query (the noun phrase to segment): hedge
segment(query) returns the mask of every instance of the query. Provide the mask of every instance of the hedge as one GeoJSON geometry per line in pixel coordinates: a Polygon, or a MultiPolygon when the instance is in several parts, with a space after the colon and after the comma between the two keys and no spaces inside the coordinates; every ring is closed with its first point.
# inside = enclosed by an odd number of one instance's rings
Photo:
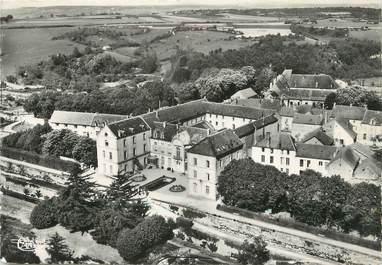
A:
{"type": "Polygon", "coordinates": [[[30,221],[33,226],[38,229],[43,229],[52,227],[58,224],[56,206],[52,198],[47,200],[44,200],[40,202],[37,206],[35,206],[31,213],[30,217],[30,221]]]}
{"type": "Polygon", "coordinates": [[[279,219],[273,219],[261,214],[252,211],[230,206],[221,205],[217,205],[217,209],[225,212],[237,214],[248,218],[260,220],[264,222],[270,223],[284,227],[287,227],[321,236],[323,235],[328,238],[348,243],[353,244],[372,249],[380,251],[381,249],[381,242],[373,241],[353,236],[339,232],[320,228],[311,226],[297,221],[278,218],[279,219]]]}
{"type": "Polygon", "coordinates": [[[2,191],[4,195],[8,195],[8,196],[23,200],[36,204],[40,202],[40,200],[36,198],[31,197],[24,194],[19,193],[8,189],[6,189],[3,187],[2,186],[1,191],[2,191]]]}
{"type": "Polygon", "coordinates": [[[36,164],[41,166],[58,170],[62,171],[69,172],[74,168],[79,166],[78,164],[73,162],[69,161],[62,160],[56,157],[39,155],[39,154],[24,150],[13,148],[2,146],[0,150],[0,155],[13,159],[24,161],[28,163],[36,164]]]}

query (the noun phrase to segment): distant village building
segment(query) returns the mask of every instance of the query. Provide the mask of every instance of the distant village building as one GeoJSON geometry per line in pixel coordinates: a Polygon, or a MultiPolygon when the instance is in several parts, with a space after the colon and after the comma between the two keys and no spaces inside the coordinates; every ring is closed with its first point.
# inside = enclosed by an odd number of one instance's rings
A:
{"type": "Polygon", "coordinates": [[[63,111],[55,110],[52,115],[49,121],[50,126],[54,129],[60,130],[61,129],[67,129],[79,135],[89,137],[95,140],[97,137],[97,135],[103,127],[109,123],[125,119],[129,116],[125,115],[104,114],[100,113],[89,113],[81,112],[63,111]]]}
{"type": "Polygon", "coordinates": [[[270,85],[270,90],[278,95],[282,101],[283,105],[293,107],[306,104],[314,106],[323,106],[326,96],[333,92],[335,92],[338,86],[334,80],[329,75],[321,74],[293,74],[292,71],[287,69],[282,74],[277,76],[270,85]]]}

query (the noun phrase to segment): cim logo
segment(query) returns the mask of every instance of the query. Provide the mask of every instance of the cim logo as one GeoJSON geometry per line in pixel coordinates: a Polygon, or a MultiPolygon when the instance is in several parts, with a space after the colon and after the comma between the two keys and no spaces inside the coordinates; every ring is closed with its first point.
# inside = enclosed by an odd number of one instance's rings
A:
{"type": "Polygon", "coordinates": [[[12,243],[15,243],[18,249],[22,251],[30,252],[34,252],[36,248],[36,245],[43,245],[47,242],[43,241],[38,241],[32,238],[32,239],[28,237],[20,237],[17,239],[12,239],[12,243]]]}

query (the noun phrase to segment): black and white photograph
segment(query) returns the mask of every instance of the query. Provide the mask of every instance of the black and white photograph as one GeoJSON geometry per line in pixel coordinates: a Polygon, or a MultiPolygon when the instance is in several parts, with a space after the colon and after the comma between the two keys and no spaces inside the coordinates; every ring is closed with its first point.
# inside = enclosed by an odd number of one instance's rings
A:
{"type": "Polygon", "coordinates": [[[234,265],[382,265],[382,215],[382,35],[381,0],[17,0],[0,0],[0,264],[19,265],[29,264],[176,265],[217,264],[234,265]]]}

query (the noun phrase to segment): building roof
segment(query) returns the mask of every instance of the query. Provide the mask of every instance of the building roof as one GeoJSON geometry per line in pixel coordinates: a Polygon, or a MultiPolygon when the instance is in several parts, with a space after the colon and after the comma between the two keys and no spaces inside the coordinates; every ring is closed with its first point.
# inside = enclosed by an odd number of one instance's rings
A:
{"type": "Polygon", "coordinates": [[[365,171],[370,171],[374,173],[374,176],[372,176],[368,175],[368,178],[369,176],[371,180],[376,175],[378,179],[379,178],[382,176],[382,163],[379,162],[374,159],[365,159],[361,161],[360,162],[358,166],[355,170],[354,173],[354,177],[356,177],[356,178],[360,175],[365,171]]]}
{"type": "Polygon", "coordinates": [[[254,121],[239,127],[234,130],[235,133],[241,138],[248,135],[252,134],[257,130],[274,123],[278,122],[278,119],[276,118],[274,114],[267,116],[258,120],[254,121]]]}
{"type": "Polygon", "coordinates": [[[166,122],[158,122],[154,121],[154,127],[152,128],[153,132],[152,137],[153,139],[157,139],[169,142],[171,142],[173,138],[176,134],[178,131],[182,129],[179,125],[166,122]]]}
{"type": "Polygon", "coordinates": [[[296,151],[294,141],[290,134],[286,133],[278,133],[276,134],[270,135],[270,137],[264,137],[262,136],[258,137],[254,146],[259,147],[271,148],[276,149],[294,151],[296,151]]]}
{"type": "Polygon", "coordinates": [[[368,124],[377,126],[381,126],[382,124],[382,111],[367,110],[365,113],[363,118],[362,121],[363,124],[368,124]]]}
{"type": "Polygon", "coordinates": [[[175,123],[181,123],[194,118],[199,117],[207,113],[212,114],[244,118],[256,120],[264,116],[267,116],[274,113],[276,111],[265,109],[261,109],[220,103],[210,102],[205,99],[201,99],[174,106],[166,107],[140,116],[152,127],[154,126],[153,121],[165,121],[175,123]]]}
{"type": "Polygon", "coordinates": [[[358,135],[354,132],[349,123],[348,120],[344,119],[340,117],[338,118],[335,119],[335,120],[339,126],[340,125],[354,140],[357,136],[358,135]]]}
{"type": "Polygon", "coordinates": [[[79,112],[55,110],[50,118],[50,122],[53,123],[67,124],[76,125],[99,127],[103,127],[105,123],[110,123],[127,118],[127,115],[117,115],[111,114],[93,113],[79,112]]]}
{"type": "Polygon", "coordinates": [[[330,90],[318,89],[312,90],[314,89],[304,89],[300,88],[302,89],[294,89],[286,90],[282,91],[281,95],[286,99],[303,100],[320,101],[324,101],[327,96],[331,93],[333,93],[334,92],[330,90]]]}
{"type": "Polygon", "coordinates": [[[321,125],[323,120],[323,116],[322,115],[318,115],[306,114],[295,113],[293,119],[293,123],[296,124],[316,125],[321,125]]]}
{"type": "Polygon", "coordinates": [[[219,159],[228,155],[242,148],[243,144],[235,133],[231,129],[227,129],[208,136],[189,149],[187,153],[199,154],[199,155],[215,157],[219,159]]]}
{"type": "Polygon", "coordinates": [[[358,163],[360,160],[359,156],[356,155],[353,150],[349,147],[344,147],[339,150],[334,158],[330,163],[330,164],[334,162],[339,160],[342,162],[347,163],[354,171],[354,169],[358,164],[358,163]]]}
{"type": "Polygon", "coordinates": [[[329,75],[323,74],[292,74],[290,79],[289,82],[289,86],[292,88],[301,88],[320,89],[336,89],[337,87],[336,83],[334,81],[329,75]]]}
{"type": "Polygon", "coordinates": [[[150,130],[150,128],[146,122],[140,117],[135,117],[131,118],[115,122],[107,125],[113,133],[118,139],[123,138],[137,134],[150,130]]]}
{"type": "Polygon", "coordinates": [[[192,127],[204,129],[210,130],[211,132],[215,131],[215,128],[207,121],[203,120],[191,126],[192,127]]]}
{"type": "Polygon", "coordinates": [[[336,153],[336,149],[338,149],[334,146],[318,145],[310,144],[298,143],[300,144],[296,144],[296,148],[297,152],[296,153],[296,157],[307,158],[316,159],[329,160],[333,159],[333,158],[336,153]]]}
{"type": "Polygon", "coordinates": [[[312,139],[312,138],[316,138],[324,145],[329,145],[327,146],[333,145],[334,141],[333,138],[332,138],[325,133],[321,127],[305,135],[301,141],[303,143],[304,143],[312,139]]]}
{"type": "Polygon", "coordinates": [[[247,107],[264,109],[268,109],[278,111],[280,110],[282,106],[281,105],[279,100],[267,100],[255,98],[249,98],[247,99],[236,99],[231,102],[232,105],[237,105],[247,107]]]}
{"type": "Polygon", "coordinates": [[[331,117],[348,119],[349,120],[363,120],[366,110],[366,108],[362,107],[353,106],[341,105],[335,105],[332,110],[330,115],[331,117]]]}
{"type": "Polygon", "coordinates": [[[239,96],[241,96],[243,98],[248,98],[246,99],[253,97],[257,95],[257,93],[251,88],[245,88],[247,89],[243,89],[238,91],[231,96],[231,98],[235,98],[239,96]]]}

